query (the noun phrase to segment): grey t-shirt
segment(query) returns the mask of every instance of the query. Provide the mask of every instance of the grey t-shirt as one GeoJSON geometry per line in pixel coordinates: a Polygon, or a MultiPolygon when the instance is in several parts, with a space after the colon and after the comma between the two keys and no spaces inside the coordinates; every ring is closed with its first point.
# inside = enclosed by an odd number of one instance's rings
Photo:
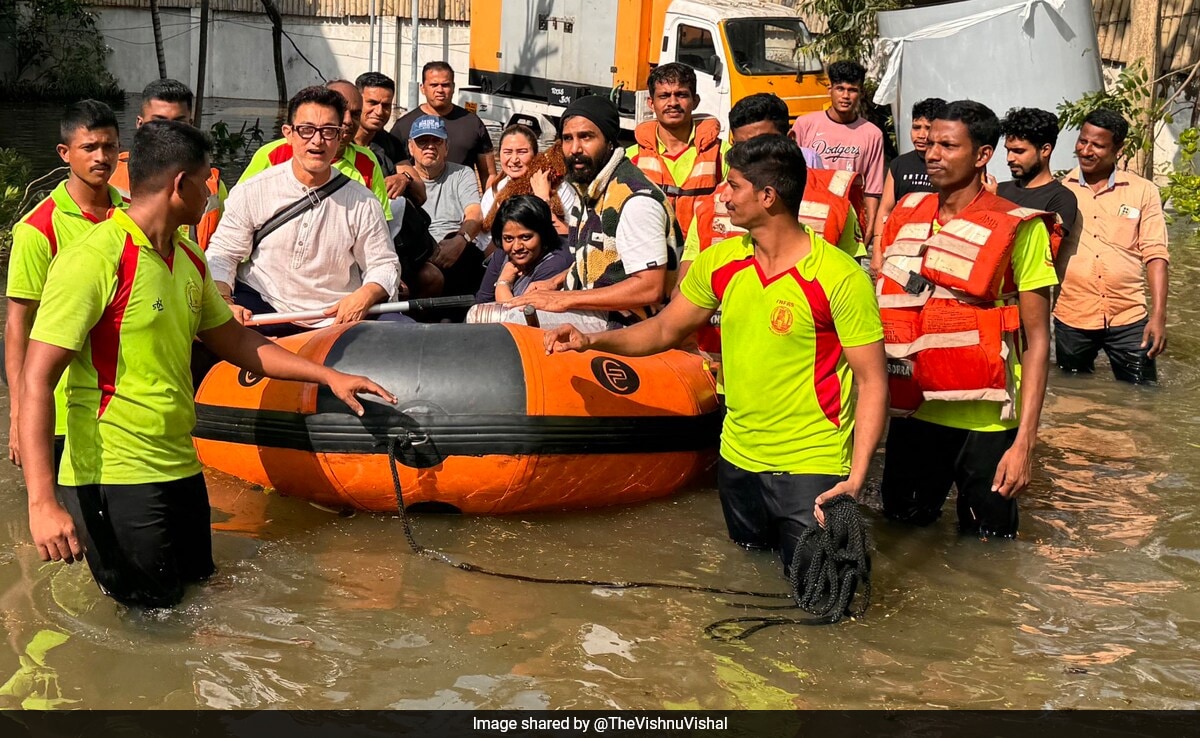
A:
{"type": "Polygon", "coordinates": [[[472,170],[462,165],[448,162],[444,171],[434,180],[425,179],[426,191],[426,200],[422,208],[431,218],[430,233],[434,240],[440,240],[460,229],[466,208],[473,204],[479,204],[480,198],[477,179],[472,170]]]}

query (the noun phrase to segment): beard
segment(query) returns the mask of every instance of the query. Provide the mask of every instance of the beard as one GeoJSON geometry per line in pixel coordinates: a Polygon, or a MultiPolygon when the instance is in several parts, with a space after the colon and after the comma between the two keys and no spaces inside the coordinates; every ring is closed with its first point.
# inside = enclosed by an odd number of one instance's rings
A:
{"type": "Polygon", "coordinates": [[[1022,167],[1015,171],[1010,168],[1013,178],[1023,184],[1026,184],[1034,179],[1043,171],[1044,167],[1039,159],[1033,163],[1030,167],[1026,168],[1022,167]]]}
{"type": "Polygon", "coordinates": [[[601,166],[597,159],[583,154],[576,154],[564,158],[567,169],[567,176],[569,180],[577,184],[584,185],[590,184],[599,173],[601,166]],[[576,169],[576,165],[581,165],[580,169],[576,169]]]}

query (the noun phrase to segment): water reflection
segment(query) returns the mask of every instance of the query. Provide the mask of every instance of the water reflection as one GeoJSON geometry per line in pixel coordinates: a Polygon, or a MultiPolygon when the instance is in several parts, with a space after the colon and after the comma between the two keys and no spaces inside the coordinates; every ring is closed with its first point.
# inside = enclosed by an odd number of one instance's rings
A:
{"type": "MultiPolygon", "coordinates": [[[[29,544],[23,486],[11,466],[0,467],[6,493],[0,497],[0,706],[110,708],[368,708],[405,707],[696,708],[1016,707],[1195,708],[1200,640],[1200,529],[1194,491],[1200,479],[1200,318],[1194,285],[1200,282],[1200,239],[1183,239],[1175,229],[1169,352],[1160,364],[1160,388],[1117,386],[1103,367],[1094,377],[1065,377],[1053,372],[1032,486],[1023,504],[1022,535],[1015,544],[958,538],[951,518],[922,531],[895,528],[872,514],[875,602],[865,618],[829,628],[786,627],[764,630],[740,644],[705,639],[703,627],[722,618],[769,611],[738,608],[755,600],[659,590],[620,591],[508,581],[461,571],[410,553],[397,520],[387,516],[342,516],[211,474],[217,575],[173,611],[130,612],[100,595],[85,568],[42,564],[29,544]]],[[[675,581],[763,591],[782,589],[774,556],[747,554],[725,541],[719,505],[710,488],[643,505],[588,513],[490,518],[418,516],[413,525],[422,544],[492,568],[540,576],[675,581]]],[[[0,125],[21,136],[22,126],[0,125]]]]}

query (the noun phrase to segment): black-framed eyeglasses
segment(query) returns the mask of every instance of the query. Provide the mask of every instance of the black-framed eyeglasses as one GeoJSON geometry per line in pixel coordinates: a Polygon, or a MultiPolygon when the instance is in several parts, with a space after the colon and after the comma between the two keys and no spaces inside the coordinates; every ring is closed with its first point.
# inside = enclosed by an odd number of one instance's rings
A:
{"type": "Polygon", "coordinates": [[[304,140],[309,140],[319,132],[321,138],[325,141],[333,141],[341,137],[344,130],[342,126],[327,126],[297,125],[292,127],[293,131],[304,140]]]}

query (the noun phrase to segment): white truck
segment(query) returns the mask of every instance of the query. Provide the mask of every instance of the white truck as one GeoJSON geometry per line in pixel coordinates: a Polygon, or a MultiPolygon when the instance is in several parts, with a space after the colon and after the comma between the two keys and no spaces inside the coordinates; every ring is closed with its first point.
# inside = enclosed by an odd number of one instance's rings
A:
{"type": "Polygon", "coordinates": [[[822,108],[829,97],[822,62],[808,49],[812,36],[793,8],[760,0],[490,0],[475,3],[472,9],[469,81],[461,91],[461,103],[484,119],[502,126],[518,121],[536,124],[539,129],[552,130],[565,106],[575,98],[590,94],[610,95],[622,113],[622,127],[629,130],[652,117],[648,104],[647,77],[654,66],[670,62],[684,63],[696,71],[701,102],[697,112],[714,116],[725,123],[731,103],[757,92],[775,93],[787,103],[792,117],[822,108]]]}

